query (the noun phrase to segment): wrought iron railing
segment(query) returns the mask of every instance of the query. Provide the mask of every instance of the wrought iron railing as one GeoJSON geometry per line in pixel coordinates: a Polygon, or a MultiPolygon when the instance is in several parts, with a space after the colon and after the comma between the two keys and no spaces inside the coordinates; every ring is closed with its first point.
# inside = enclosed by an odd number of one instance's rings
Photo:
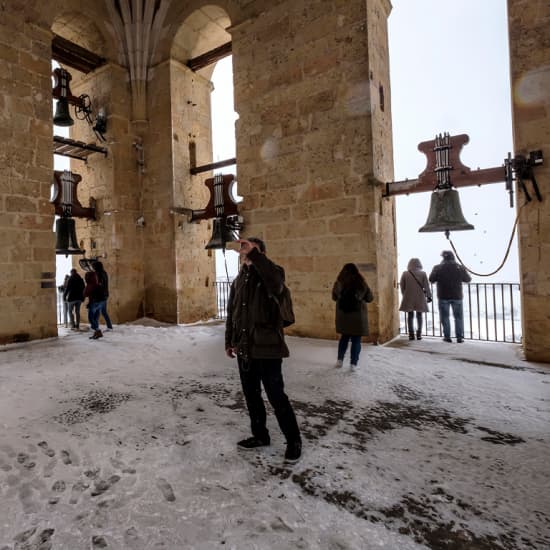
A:
{"type": "MultiPolygon", "coordinates": [[[[464,316],[464,333],[465,339],[503,342],[521,343],[520,287],[519,283],[470,283],[464,285],[464,298],[463,302],[464,316]]],[[[439,318],[435,288],[431,287],[434,300],[430,305],[430,311],[424,315],[423,336],[442,337],[442,331],[439,318]]],[[[214,283],[217,307],[216,319],[225,319],[231,281],[220,280],[214,283]]],[[[58,290],[57,313],[58,324],[65,324],[62,295],[58,290]]],[[[400,333],[407,333],[407,325],[406,312],[400,318],[400,333]]],[[[451,314],[451,327],[453,330],[453,323],[451,314]]]]}
{"type": "MultiPolygon", "coordinates": [[[[517,343],[521,343],[521,332],[520,287],[519,283],[469,283],[463,285],[464,291],[463,307],[464,313],[464,339],[517,343]]],[[[423,334],[427,336],[442,336],[442,331],[437,303],[436,290],[432,285],[432,293],[435,299],[430,306],[430,311],[424,315],[423,334]]],[[[406,312],[400,319],[400,333],[408,333],[407,326],[406,312]]],[[[453,332],[454,325],[451,312],[451,331],[453,332]]]]}
{"type": "Polygon", "coordinates": [[[216,298],[217,306],[217,312],[216,319],[225,319],[227,315],[227,304],[229,296],[230,289],[232,281],[223,280],[221,281],[215,281],[214,285],[215,287],[216,298]]]}
{"type": "Polygon", "coordinates": [[[57,325],[63,325],[68,326],[68,317],[67,304],[63,300],[63,290],[59,290],[57,287],[57,325]]]}

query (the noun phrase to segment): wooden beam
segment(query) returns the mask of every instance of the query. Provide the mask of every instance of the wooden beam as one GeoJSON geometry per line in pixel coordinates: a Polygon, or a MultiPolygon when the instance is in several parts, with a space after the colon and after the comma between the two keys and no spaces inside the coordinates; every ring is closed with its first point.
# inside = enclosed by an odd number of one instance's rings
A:
{"type": "Polygon", "coordinates": [[[224,167],[229,166],[236,164],[236,158],[229,159],[197,167],[193,167],[189,170],[192,175],[196,175],[200,173],[209,171],[224,167]]]}
{"type": "Polygon", "coordinates": [[[186,65],[193,71],[196,71],[207,66],[216,62],[223,58],[228,56],[232,54],[232,42],[228,42],[216,48],[189,60],[186,65]]]}
{"type": "MultiPolygon", "coordinates": [[[[473,170],[461,163],[460,154],[464,145],[470,141],[467,134],[461,134],[456,136],[449,136],[449,143],[446,147],[449,159],[449,174],[452,187],[478,186],[486,184],[505,182],[506,178],[505,166],[473,170]]],[[[427,164],[425,170],[415,179],[409,179],[396,182],[387,182],[385,196],[397,195],[433,191],[438,184],[438,170],[442,170],[438,166],[438,150],[443,149],[436,144],[436,140],[424,141],[418,145],[418,150],[425,154],[427,158],[427,164]]]]}
{"type": "Polygon", "coordinates": [[[84,73],[89,73],[105,63],[106,59],[58,35],[54,35],[52,42],[52,58],[62,64],[73,68],[84,73]]]}
{"type": "MultiPolygon", "coordinates": [[[[457,188],[471,186],[479,186],[488,184],[505,182],[505,166],[491,168],[481,169],[464,173],[456,172],[458,173],[451,172],[451,178],[452,186],[457,188]]],[[[386,182],[386,192],[384,196],[390,196],[433,191],[438,183],[434,178],[428,179],[410,179],[394,182],[386,182]]]]}

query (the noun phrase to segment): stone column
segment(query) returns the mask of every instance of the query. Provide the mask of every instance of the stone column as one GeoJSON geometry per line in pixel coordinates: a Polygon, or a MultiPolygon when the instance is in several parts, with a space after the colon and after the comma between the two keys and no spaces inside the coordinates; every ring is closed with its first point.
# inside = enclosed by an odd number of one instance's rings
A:
{"type": "Polygon", "coordinates": [[[191,322],[212,317],[215,312],[214,267],[213,256],[203,249],[210,237],[209,223],[205,221],[195,224],[187,224],[187,217],[170,213],[173,206],[197,209],[205,208],[210,194],[202,182],[209,175],[190,176],[189,141],[197,142],[198,162],[204,164],[211,162],[210,82],[200,77],[178,62],[167,60],[156,66],[151,72],[148,90],[148,130],[143,139],[145,166],[143,197],[143,209],[145,222],[144,241],[144,270],[146,315],[167,322],[191,322]]]}
{"type": "MultiPolygon", "coordinates": [[[[550,362],[550,209],[550,197],[547,183],[550,179],[550,64],[550,44],[548,40],[548,28],[550,20],[550,9],[546,0],[508,0],[508,8],[512,89],[514,150],[516,154],[528,155],[529,151],[542,150],[545,157],[544,164],[535,168],[534,173],[542,195],[542,203],[535,198],[521,209],[518,228],[519,244],[523,347],[526,358],[531,361],[550,362]]],[[[521,190],[516,189],[518,205],[525,203],[525,197],[521,190]]],[[[532,191],[530,182],[526,182],[527,189],[532,191]]]]}
{"type": "Polygon", "coordinates": [[[49,201],[53,165],[51,123],[52,118],[51,87],[51,32],[36,25],[29,24],[12,3],[3,4],[0,23],[0,143],[0,263],[2,274],[0,278],[0,344],[49,337],[57,335],[55,272],[55,239],[53,231],[54,211],[49,201]]]}
{"type": "MultiPolygon", "coordinates": [[[[208,178],[212,177],[212,172],[207,172],[192,176],[189,171],[192,162],[199,166],[212,163],[211,95],[212,85],[209,80],[194,72],[178,61],[172,60],[170,64],[171,108],[171,118],[172,130],[171,138],[173,174],[172,205],[199,210],[206,207],[211,197],[209,190],[204,182],[208,178]]],[[[175,215],[174,219],[176,268],[177,278],[178,323],[193,322],[214,317],[216,312],[215,286],[215,252],[205,250],[205,246],[212,236],[212,220],[204,220],[197,223],[187,223],[187,216],[175,215]]]]}
{"type": "MultiPolygon", "coordinates": [[[[106,143],[99,142],[87,122],[77,120],[71,128],[71,137],[84,142],[94,142],[107,148],[109,155],[95,154],[89,156],[87,163],[75,160],[71,162],[71,170],[83,176],[78,188],[79,201],[87,207],[91,196],[97,201],[95,220],[77,219],[77,236],[88,257],[97,256],[104,266],[110,277],[109,315],[115,323],[130,321],[144,315],[143,241],[145,228],[136,221],[143,215],[142,196],[144,183],[138,160],[138,152],[134,145],[138,137],[131,121],[131,101],[126,69],[115,64],[108,64],[87,75],[79,75],[73,70],[72,90],[74,95],[86,94],[90,96],[95,114],[99,108],[104,108],[107,115],[106,143]]],[[[80,257],[75,257],[76,264],[80,257]]]]}
{"type": "Polygon", "coordinates": [[[285,268],[288,284],[293,293],[297,322],[289,332],[306,336],[335,338],[332,285],[343,265],[348,262],[357,263],[374,292],[375,300],[369,307],[371,340],[387,341],[397,333],[396,252],[393,200],[382,199],[383,182],[392,180],[392,153],[387,21],[391,6],[387,0],[348,0],[344,2],[279,3],[266,12],[232,28],[236,112],[240,117],[237,124],[237,158],[239,174],[239,194],[245,198],[242,205],[246,226],[244,234],[261,236],[267,240],[268,255],[285,268]]]}

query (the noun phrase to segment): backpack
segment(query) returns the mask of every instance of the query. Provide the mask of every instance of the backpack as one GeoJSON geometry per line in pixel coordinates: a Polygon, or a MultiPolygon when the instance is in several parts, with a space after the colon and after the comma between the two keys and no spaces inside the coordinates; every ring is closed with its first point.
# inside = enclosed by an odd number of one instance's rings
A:
{"type": "Polygon", "coordinates": [[[295,316],[293,311],[293,307],[291,294],[289,288],[283,283],[283,290],[279,296],[273,296],[273,298],[278,305],[283,327],[287,327],[295,323],[295,316]]]}
{"type": "Polygon", "coordinates": [[[349,289],[343,289],[338,300],[338,306],[344,313],[348,313],[360,311],[361,303],[357,298],[355,289],[347,288],[349,289]]]}

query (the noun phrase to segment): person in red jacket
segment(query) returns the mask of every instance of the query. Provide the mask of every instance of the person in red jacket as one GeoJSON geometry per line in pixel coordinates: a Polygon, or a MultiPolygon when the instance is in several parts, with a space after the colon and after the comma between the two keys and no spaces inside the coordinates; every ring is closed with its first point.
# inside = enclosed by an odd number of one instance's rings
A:
{"type": "Polygon", "coordinates": [[[102,303],[105,299],[103,288],[99,283],[97,275],[95,272],[91,271],[85,273],[85,279],[86,285],[84,291],[84,297],[88,297],[88,317],[90,324],[95,333],[89,339],[96,339],[101,338],[103,334],[99,327],[99,317],[102,303]]]}

